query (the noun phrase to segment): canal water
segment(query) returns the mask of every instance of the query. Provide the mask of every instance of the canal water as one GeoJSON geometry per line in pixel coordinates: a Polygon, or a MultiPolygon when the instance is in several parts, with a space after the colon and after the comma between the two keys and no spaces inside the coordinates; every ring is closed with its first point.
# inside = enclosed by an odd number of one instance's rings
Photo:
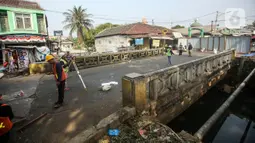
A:
{"type": "MultiPolygon", "coordinates": [[[[204,138],[203,142],[208,143],[255,143],[255,93],[253,88],[245,87],[221,118],[217,121],[204,138]]],[[[224,80],[211,89],[201,98],[188,109],[176,118],[167,125],[172,128],[175,132],[179,132],[183,130],[193,135],[213,114],[224,102],[230,95],[219,88],[225,84],[228,81],[224,80]]]]}

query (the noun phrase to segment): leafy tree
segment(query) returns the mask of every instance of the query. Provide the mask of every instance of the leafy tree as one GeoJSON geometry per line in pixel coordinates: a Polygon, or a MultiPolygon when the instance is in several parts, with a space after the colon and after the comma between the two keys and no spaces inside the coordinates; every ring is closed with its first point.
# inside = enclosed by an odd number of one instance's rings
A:
{"type": "Polygon", "coordinates": [[[185,26],[177,25],[171,28],[174,29],[185,28],[185,26]]]}
{"type": "Polygon", "coordinates": [[[78,43],[80,44],[84,43],[85,45],[85,40],[84,29],[88,30],[89,31],[92,27],[92,20],[88,18],[92,15],[88,14],[87,15],[86,9],[83,9],[82,6],[76,7],[75,5],[71,11],[70,9],[66,12],[64,12],[65,20],[62,22],[65,24],[64,29],[70,29],[69,35],[72,36],[72,35],[75,31],[77,34],[78,39],[78,43]]]}
{"type": "Polygon", "coordinates": [[[95,36],[99,33],[106,29],[116,27],[120,25],[109,23],[103,23],[105,24],[101,24],[99,25],[93,29],[88,30],[84,28],[83,33],[84,31],[85,38],[85,42],[86,46],[91,47],[95,46],[94,45],[95,36]]]}
{"type": "Polygon", "coordinates": [[[97,26],[94,30],[95,30],[95,34],[94,32],[95,35],[101,32],[106,29],[115,27],[120,26],[118,24],[106,23],[102,24],[101,24],[97,26]]]}
{"type": "Polygon", "coordinates": [[[255,26],[255,22],[254,20],[252,24],[253,26],[254,28],[255,26]]]}

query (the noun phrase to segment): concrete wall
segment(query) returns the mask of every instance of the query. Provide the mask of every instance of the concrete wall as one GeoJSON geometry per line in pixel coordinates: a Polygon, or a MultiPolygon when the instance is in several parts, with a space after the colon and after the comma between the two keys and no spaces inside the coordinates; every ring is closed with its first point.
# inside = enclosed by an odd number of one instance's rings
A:
{"type": "Polygon", "coordinates": [[[117,48],[123,46],[130,46],[129,40],[131,40],[128,36],[120,35],[115,35],[117,36],[112,36],[97,38],[95,40],[95,45],[97,52],[101,53],[103,52],[112,51],[117,52],[117,48]]]}
{"type": "Polygon", "coordinates": [[[132,106],[136,107],[137,112],[149,111],[152,115],[157,117],[162,122],[166,123],[173,119],[184,111],[197,100],[209,89],[224,77],[231,66],[232,56],[234,55],[232,50],[215,55],[196,60],[190,62],[175,66],[163,69],[153,72],[145,74],[132,73],[125,76],[122,80],[123,106],[132,106]]]}
{"type": "MultiPolygon", "coordinates": [[[[73,51],[73,43],[72,42],[62,42],[62,44],[61,44],[61,49],[62,51],[70,51],[70,52],[73,51]]],[[[81,52],[81,50],[79,50],[79,52],[81,52]]],[[[78,51],[78,50],[77,50],[78,51]]],[[[84,50],[83,51],[84,51],[84,50]]]]}
{"type": "MultiPolygon", "coordinates": [[[[102,54],[87,56],[79,56],[75,58],[75,61],[79,69],[82,69],[87,68],[100,66],[104,65],[113,64],[117,63],[124,62],[134,59],[139,59],[154,56],[164,55],[164,49],[160,48],[156,48],[158,49],[142,50],[137,50],[126,52],[122,52],[106,54],[102,54]]],[[[51,72],[51,68],[47,62],[42,62],[40,63],[34,63],[30,64],[29,68],[30,74],[44,73],[51,72]]]]}
{"type": "Polygon", "coordinates": [[[237,53],[249,53],[250,51],[250,44],[251,38],[248,36],[236,36],[238,37],[232,36],[225,36],[219,37],[215,36],[217,37],[210,37],[196,38],[192,38],[188,39],[182,38],[178,40],[178,45],[179,45],[181,41],[184,46],[184,43],[191,43],[193,46],[193,50],[197,49],[197,50],[202,48],[202,49],[204,48],[209,51],[213,51],[215,49],[219,50],[217,51],[222,51],[231,49],[235,49],[237,53]]]}

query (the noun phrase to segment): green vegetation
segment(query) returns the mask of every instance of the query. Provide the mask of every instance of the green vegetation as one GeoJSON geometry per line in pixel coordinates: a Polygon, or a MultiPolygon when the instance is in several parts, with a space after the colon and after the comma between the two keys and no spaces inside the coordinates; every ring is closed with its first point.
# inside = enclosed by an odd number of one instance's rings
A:
{"type": "MultiPolygon", "coordinates": [[[[106,29],[116,27],[120,25],[109,23],[100,24],[94,28],[93,27],[92,23],[93,21],[89,18],[93,15],[88,14],[86,11],[86,9],[84,9],[80,6],[78,7],[74,6],[72,10],[69,9],[68,11],[64,13],[65,19],[63,22],[65,24],[64,29],[68,29],[70,30],[69,35],[71,37],[72,41],[76,47],[77,49],[81,49],[82,47],[86,47],[86,48],[90,47],[94,47],[94,44],[95,36],[106,29]],[[73,32],[77,34],[77,38],[73,38],[72,36],[73,32]]],[[[87,49],[88,51],[90,50],[88,49],[87,49]]]]}
{"type": "Polygon", "coordinates": [[[185,26],[177,25],[171,28],[174,29],[185,28],[185,26]]]}
{"type": "Polygon", "coordinates": [[[85,38],[86,40],[85,30],[88,31],[92,28],[92,20],[88,18],[92,16],[86,12],[86,9],[83,9],[82,6],[76,7],[75,5],[72,10],[69,9],[68,11],[64,13],[65,19],[63,22],[65,24],[64,29],[70,29],[70,30],[69,34],[71,38],[74,32],[76,32],[78,40],[78,44],[81,45],[85,45],[86,41],[85,38]]]}

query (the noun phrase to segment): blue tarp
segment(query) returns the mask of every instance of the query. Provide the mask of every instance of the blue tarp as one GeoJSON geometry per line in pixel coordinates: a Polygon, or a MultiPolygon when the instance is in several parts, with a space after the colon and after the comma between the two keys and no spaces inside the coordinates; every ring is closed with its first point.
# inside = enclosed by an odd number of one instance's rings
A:
{"type": "Polygon", "coordinates": [[[252,54],[246,54],[242,56],[249,57],[255,56],[255,53],[250,53],[252,54]]]}
{"type": "Polygon", "coordinates": [[[2,72],[6,69],[4,67],[0,67],[0,72],[2,72]]]}
{"type": "Polygon", "coordinates": [[[144,41],[143,42],[143,38],[139,38],[141,39],[135,39],[135,45],[143,45],[144,41]]]}

